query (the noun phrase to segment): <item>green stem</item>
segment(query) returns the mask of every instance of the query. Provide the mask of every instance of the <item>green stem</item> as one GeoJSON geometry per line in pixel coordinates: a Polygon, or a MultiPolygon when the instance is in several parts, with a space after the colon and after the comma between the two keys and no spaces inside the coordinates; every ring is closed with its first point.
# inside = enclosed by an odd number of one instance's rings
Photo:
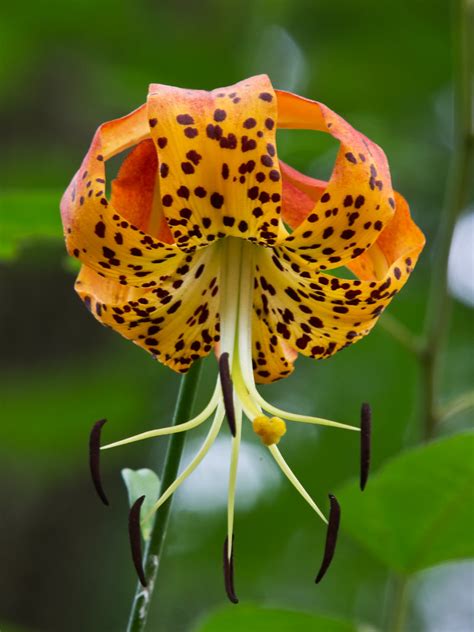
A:
{"type": "MultiPolygon", "coordinates": [[[[131,609],[127,632],[142,632],[145,628],[162,553],[169,519],[172,501],[172,497],[161,506],[156,513],[153,527],[144,556],[144,570],[148,588],[144,588],[138,583],[131,609]]],[[[183,422],[190,418],[201,371],[201,361],[197,361],[182,378],[173,419],[173,425],[183,422]]],[[[165,490],[176,479],[184,446],[186,432],[171,435],[165,459],[161,482],[161,490],[165,490]]]]}
{"type": "Polygon", "coordinates": [[[388,333],[408,350],[417,356],[420,352],[420,341],[416,335],[411,332],[412,331],[390,313],[384,313],[379,322],[380,326],[384,328],[388,333]]]}
{"type": "Polygon", "coordinates": [[[390,632],[406,632],[406,621],[408,612],[409,598],[409,593],[408,586],[409,584],[407,576],[396,576],[396,585],[394,591],[393,607],[391,615],[391,621],[389,629],[390,632]]]}
{"type": "MultiPolygon", "coordinates": [[[[441,419],[437,398],[441,354],[449,325],[451,301],[448,289],[448,262],[452,238],[457,218],[465,206],[468,196],[471,155],[473,143],[472,114],[472,82],[473,65],[470,47],[470,32],[473,26],[474,4],[473,0],[457,0],[453,17],[452,36],[455,54],[453,59],[454,79],[454,138],[444,204],[433,254],[431,280],[423,335],[421,345],[398,323],[388,322],[386,328],[408,348],[416,350],[420,368],[421,408],[423,440],[428,441],[433,437],[441,419]]],[[[390,632],[405,632],[407,619],[409,599],[408,578],[397,576],[389,627],[390,632]]]]}
{"type": "Polygon", "coordinates": [[[454,67],[454,139],[452,155],[446,190],[444,207],[437,235],[437,242],[433,251],[432,274],[421,356],[421,376],[423,396],[422,404],[424,437],[426,441],[434,436],[438,422],[436,395],[439,377],[440,357],[449,322],[451,302],[448,290],[447,271],[450,248],[455,224],[460,213],[465,206],[469,190],[470,158],[473,138],[472,121],[472,96],[471,81],[473,66],[469,40],[474,10],[474,5],[471,0],[458,0],[453,21],[454,67]]]}
{"type": "Polygon", "coordinates": [[[440,423],[444,423],[460,413],[470,409],[474,407],[474,391],[469,391],[453,399],[442,407],[440,409],[438,414],[439,414],[440,423]]]}

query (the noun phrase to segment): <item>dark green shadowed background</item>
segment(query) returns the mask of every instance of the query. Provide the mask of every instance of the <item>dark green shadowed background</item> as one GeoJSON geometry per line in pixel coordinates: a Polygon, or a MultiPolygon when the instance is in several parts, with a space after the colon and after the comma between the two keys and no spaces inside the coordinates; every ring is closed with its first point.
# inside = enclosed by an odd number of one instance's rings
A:
{"type": "MultiPolygon", "coordinates": [[[[36,2],[29,0],[0,8],[0,416],[0,632],[121,632],[125,628],[136,579],[128,553],[127,496],[120,474],[121,467],[162,469],[166,439],[116,449],[103,456],[103,475],[112,506],[105,510],[95,495],[88,477],[87,444],[91,423],[104,416],[110,420],[103,433],[108,440],[170,422],[180,378],[91,317],[73,292],[74,272],[63,248],[58,207],[60,196],[79,165],[97,125],[131,111],[145,101],[149,82],[207,89],[228,85],[254,74],[268,72],[274,85],[322,101],[384,148],[390,162],[394,186],[409,200],[414,218],[426,233],[428,244],[409,283],[388,311],[418,335],[423,328],[430,275],[435,259],[433,239],[440,220],[452,143],[452,2],[406,2],[303,0],[102,1],[36,2]]],[[[327,492],[337,493],[342,505],[342,529],[334,562],[322,584],[313,584],[326,539],[324,526],[281,475],[253,433],[246,428],[239,475],[235,543],[236,589],[242,605],[227,606],[221,573],[221,552],[225,531],[226,484],[230,439],[225,429],[208,458],[177,494],[149,623],[149,632],[356,632],[471,632],[474,628],[472,541],[473,438],[468,430],[472,409],[457,413],[439,424],[432,444],[423,444],[422,402],[417,358],[389,333],[383,317],[371,336],[328,360],[313,362],[301,357],[291,378],[263,389],[267,399],[289,409],[357,424],[361,402],[370,401],[374,412],[373,472],[363,496],[357,489],[359,437],[355,433],[291,424],[280,448],[315,500],[327,511],[327,492]]],[[[454,252],[461,262],[451,281],[456,295],[443,353],[438,401],[443,406],[472,388],[472,259],[466,246],[454,252]]],[[[329,176],[336,144],[318,133],[286,131],[278,137],[280,158],[316,177],[329,176]]],[[[205,403],[216,374],[215,358],[207,359],[198,402],[205,403]]],[[[202,435],[198,429],[187,437],[186,461],[202,435]]],[[[466,237],[474,224],[466,208],[462,234],[466,237]]]]}

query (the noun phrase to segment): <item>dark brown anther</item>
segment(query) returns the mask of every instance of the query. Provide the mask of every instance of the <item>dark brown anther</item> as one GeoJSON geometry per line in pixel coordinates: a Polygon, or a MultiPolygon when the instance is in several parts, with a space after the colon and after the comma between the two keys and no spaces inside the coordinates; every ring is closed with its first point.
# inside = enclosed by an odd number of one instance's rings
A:
{"type": "Polygon", "coordinates": [[[96,489],[97,493],[104,504],[108,506],[109,502],[104,491],[102,484],[100,470],[100,458],[101,436],[102,427],[103,427],[107,420],[102,418],[101,420],[97,421],[92,428],[89,439],[89,462],[91,475],[95,489],[96,489]]]}
{"type": "Polygon", "coordinates": [[[142,559],[141,533],[140,522],[140,514],[142,505],[145,499],[145,495],[139,497],[132,506],[129,513],[129,534],[132,557],[133,561],[139,580],[143,587],[147,587],[147,581],[144,573],[142,559]]]}
{"type": "Polygon", "coordinates": [[[233,542],[232,544],[231,555],[229,559],[228,552],[228,540],[227,536],[224,543],[223,554],[223,567],[225,587],[226,592],[228,597],[231,602],[235,604],[240,603],[235,593],[234,582],[234,570],[233,557],[234,553],[233,548],[233,542]]]}
{"type": "Polygon", "coordinates": [[[360,443],[360,490],[364,490],[368,479],[370,467],[371,445],[371,406],[367,403],[363,403],[361,409],[360,443]]]}
{"type": "Polygon", "coordinates": [[[236,433],[235,411],[233,401],[233,386],[230,374],[229,363],[229,354],[227,352],[220,354],[219,363],[219,367],[220,379],[223,393],[224,405],[227,419],[232,436],[235,437],[236,433]]]}
{"type": "Polygon", "coordinates": [[[322,563],[318,573],[314,582],[318,583],[322,580],[331,563],[335,550],[340,521],[340,515],[341,513],[340,506],[334,495],[329,494],[330,506],[330,512],[327,531],[324,555],[322,563]]]}

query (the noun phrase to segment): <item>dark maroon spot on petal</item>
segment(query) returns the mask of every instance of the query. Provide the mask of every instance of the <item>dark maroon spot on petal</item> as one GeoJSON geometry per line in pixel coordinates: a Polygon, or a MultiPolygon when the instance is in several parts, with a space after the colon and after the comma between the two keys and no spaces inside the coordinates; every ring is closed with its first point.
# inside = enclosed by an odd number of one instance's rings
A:
{"type": "Polygon", "coordinates": [[[221,122],[225,120],[226,116],[226,111],[222,109],[216,109],[214,113],[214,120],[217,122],[221,122]]]}
{"type": "Polygon", "coordinates": [[[263,101],[270,102],[274,99],[273,98],[272,94],[265,92],[263,92],[259,94],[259,98],[263,100],[263,101]]]}
{"type": "Polygon", "coordinates": [[[323,322],[320,318],[316,316],[312,316],[309,320],[308,322],[314,327],[318,328],[322,328],[324,326],[323,322]]]}
{"type": "Polygon", "coordinates": [[[275,182],[280,180],[280,175],[279,171],[275,170],[271,170],[269,173],[269,177],[271,180],[275,182]]]}
{"type": "Polygon", "coordinates": [[[324,203],[328,202],[330,199],[330,194],[326,192],[326,193],[323,194],[320,199],[321,202],[324,203]]]}
{"type": "Polygon", "coordinates": [[[188,114],[181,114],[176,117],[177,122],[182,125],[190,125],[194,124],[194,119],[188,114]]]}
{"type": "Polygon", "coordinates": [[[180,186],[178,190],[177,191],[177,195],[182,198],[187,199],[189,198],[189,189],[185,186],[180,186]]]}
{"type": "Polygon", "coordinates": [[[191,127],[187,127],[184,131],[185,136],[191,139],[194,138],[198,135],[198,130],[195,128],[191,127]]]}
{"type": "Polygon", "coordinates": [[[103,238],[105,237],[105,233],[106,227],[104,223],[102,222],[98,222],[95,227],[95,233],[98,237],[103,238]]]}
{"type": "Polygon", "coordinates": [[[162,149],[166,147],[168,141],[166,137],[159,137],[157,140],[157,142],[158,146],[162,149]]]}
{"type": "Polygon", "coordinates": [[[357,160],[352,152],[347,152],[345,155],[346,159],[350,162],[354,164],[357,164],[357,160]]]}
{"type": "Polygon", "coordinates": [[[207,194],[205,189],[201,186],[199,186],[194,189],[194,191],[195,195],[200,198],[204,198],[206,195],[207,194]]]}
{"type": "Polygon", "coordinates": [[[273,166],[273,161],[271,157],[265,154],[266,155],[261,156],[261,162],[264,166],[271,167],[273,166]]]}
{"type": "Polygon", "coordinates": [[[259,188],[258,186],[254,186],[249,189],[248,190],[247,195],[249,198],[249,199],[253,200],[257,199],[259,192],[259,188]]]}
{"type": "Polygon", "coordinates": [[[202,157],[198,152],[194,150],[191,150],[187,152],[186,156],[193,164],[197,166],[202,158],[202,157]]]}
{"type": "Polygon", "coordinates": [[[346,229],[340,235],[342,239],[348,239],[352,238],[355,234],[355,231],[350,229],[346,229]]]}
{"type": "Polygon", "coordinates": [[[168,195],[163,196],[162,201],[163,206],[169,207],[172,205],[173,201],[173,199],[171,195],[167,194],[168,195]]]}
{"type": "Polygon", "coordinates": [[[149,124],[151,128],[154,128],[156,125],[158,121],[157,122],[157,118],[152,118],[150,119],[149,120],[149,124]]]}
{"type": "Polygon", "coordinates": [[[169,172],[169,166],[165,163],[161,163],[160,168],[160,175],[162,178],[166,178],[169,172]]]}
{"type": "Polygon", "coordinates": [[[243,124],[243,127],[247,129],[251,129],[255,127],[256,125],[256,121],[254,118],[250,117],[245,120],[243,124]]]}
{"type": "Polygon", "coordinates": [[[189,162],[182,162],[181,165],[182,171],[186,174],[190,174],[194,173],[195,170],[193,165],[189,162]]]}
{"type": "Polygon", "coordinates": [[[192,215],[192,213],[191,209],[187,208],[184,208],[179,211],[180,216],[184,219],[190,219],[192,215]]]}
{"type": "Polygon", "coordinates": [[[219,193],[218,192],[214,192],[210,197],[210,201],[212,206],[217,209],[220,209],[222,206],[224,201],[224,197],[219,193]]]}
{"type": "Polygon", "coordinates": [[[266,118],[265,123],[265,125],[268,130],[272,130],[275,124],[273,119],[271,118],[266,118]]]}
{"type": "Polygon", "coordinates": [[[257,143],[254,139],[250,139],[246,136],[242,136],[241,141],[241,148],[242,152],[245,152],[253,150],[257,147],[257,143]]]}
{"type": "Polygon", "coordinates": [[[220,138],[219,144],[221,148],[234,149],[237,147],[237,138],[235,134],[231,133],[230,133],[225,137],[220,138]]]}
{"type": "Polygon", "coordinates": [[[355,201],[355,205],[354,203],[355,208],[359,209],[365,202],[365,197],[362,195],[358,195],[355,201]]]}

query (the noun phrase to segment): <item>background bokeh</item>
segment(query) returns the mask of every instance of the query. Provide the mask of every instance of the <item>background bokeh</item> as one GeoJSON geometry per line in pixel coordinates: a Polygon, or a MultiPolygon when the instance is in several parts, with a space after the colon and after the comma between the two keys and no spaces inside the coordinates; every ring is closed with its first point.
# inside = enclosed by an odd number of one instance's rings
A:
{"type": "MultiPolygon", "coordinates": [[[[62,244],[58,204],[99,123],[125,114],[145,101],[148,82],[207,89],[227,85],[253,74],[267,72],[275,85],[322,101],[384,148],[391,165],[394,186],[408,198],[415,219],[426,233],[428,245],[406,289],[395,300],[389,311],[416,333],[422,332],[433,253],[433,240],[440,218],[452,141],[452,74],[451,3],[447,0],[406,2],[303,0],[195,0],[127,2],[80,0],[69,3],[25,1],[0,8],[0,345],[0,631],[5,632],[116,632],[124,630],[136,580],[129,556],[127,532],[127,495],[120,476],[121,467],[150,467],[160,472],[166,440],[119,449],[106,454],[102,470],[113,505],[106,511],[95,496],[87,474],[87,438],[92,421],[107,416],[106,438],[115,438],[169,422],[180,379],[143,352],[93,320],[73,292],[74,272],[62,244]]],[[[361,401],[370,401],[374,411],[374,482],[360,499],[352,482],[358,471],[358,439],[351,433],[292,425],[282,445],[283,453],[317,501],[326,508],[326,492],[339,490],[347,508],[335,561],[324,581],[316,587],[313,580],[324,548],[325,528],[279,474],[252,432],[246,432],[240,471],[236,524],[236,585],[243,604],[228,613],[221,577],[221,548],[224,535],[229,436],[224,433],[207,459],[177,495],[148,629],[154,632],[234,630],[393,630],[401,575],[410,565],[406,630],[434,632],[467,632],[474,629],[473,589],[472,544],[452,526],[452,520],[468,534],[474,523],[467,490],[472,489],[472,445],[466,432],[471,412],[463,411],[439,426],[438,436],[450,436],[441,454],[420,454],[399,465],[392,459],[420,444],[422,434],[417,359],[386,331],[382,321],[370,336],[337,356],[317,363],[299,358],[296,372],[284,382],[264,388],[267,397],[287,408],[357,424],[361,401]],[[403,563],[404,546],[418,526],[427,550],[413,565],[403,563]],[[428,476],[419,504],[411,499],[411,487],[428,476]],[[262,608],[302,611],[293,615],[262,608]],[[374,531],[372,517],[384,528],[374,531]]],[[[440,400],[443,404],[472,386],[472,216],[467,215],[453,259],[452,288],[457,293],[442,365],[440,400]]],[[[287,132],[278,138],[280,157],[313,176],[329,175],[335,144],[315,133],[287,132]]],[[[213,357],[207,359],[199,399],[205,401],[217,368],[213,357]]],[[[188,437],[186,460],[200,439],[199,430],[188,437]]]]}

